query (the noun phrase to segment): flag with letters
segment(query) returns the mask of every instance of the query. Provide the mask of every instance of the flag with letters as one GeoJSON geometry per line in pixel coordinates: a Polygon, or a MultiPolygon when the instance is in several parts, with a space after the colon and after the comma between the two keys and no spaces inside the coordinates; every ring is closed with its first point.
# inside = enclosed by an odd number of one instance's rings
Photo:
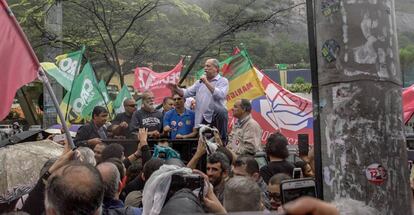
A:
{"type": "Polygon", "coordinates": [[[134,88],[140,92],[144,92],[145,90],[149,90],[153,92],[155,97],[154,102],[157,104],[162,103],[163,98],[171,96],[171,91],[168,89],[167,84],[173,84],[177,83],[180,77],[180,73],[183,67],[183,60],[181,59],[179,63],[171,70],[166,72],[159,73],[155,72],[149,68],[145,67],[137,67],[135,70],[135,75],[134,88]]]}

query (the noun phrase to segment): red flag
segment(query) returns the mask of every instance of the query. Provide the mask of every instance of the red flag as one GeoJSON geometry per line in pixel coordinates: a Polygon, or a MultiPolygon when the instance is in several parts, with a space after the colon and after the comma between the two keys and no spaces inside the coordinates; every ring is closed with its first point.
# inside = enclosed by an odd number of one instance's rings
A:
{"type": "Polygon", "coordinates": [[[155,72],[150,69],[146,67],[137,67],[135,70],[135,75],[134,88],[142,92],[146,90],[151,90],[154,94],[155,98],[154,103],[161,103],[165,97],[171,96],[171,92],[167,89],[167,84],[171,83],[174,84],[179,80],[180,74],[183,67],[183,60],[179,60],[181,61],[171,70],[167,72],[159,73],[155,72]]]}
{"type": "Polygon", "coordinates": [[[33,81],[37,76],[40,65],[35,55],[24,34],[7,4],[4,0],[0,0],[0,66],[1,64],[0,71],[0,120],[4,119],[8,115],[17,90],[24,85],[33,81]]]}
{"type": "Polygon", "coordinates": [[[239,54],[241,52],[239,48],[237,47],[236,46],[233,50],[232,54],[231,55],[233,56],[239,54]]]}
{"type": "Polygon", "coordinates": [[[402,94],[403,110],[404,123],[406,124],[411,118],[414,113],[414,85],[411,86],[404,90],[402,94]]]}

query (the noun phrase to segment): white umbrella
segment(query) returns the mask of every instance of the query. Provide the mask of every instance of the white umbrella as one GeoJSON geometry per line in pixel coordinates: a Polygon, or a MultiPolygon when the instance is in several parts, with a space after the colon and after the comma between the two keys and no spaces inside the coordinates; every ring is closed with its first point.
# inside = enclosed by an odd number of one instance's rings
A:
{"type": "Polygon", "coordinates": [[[39,178],[39,173],[45,162],[51,158],[56,157],[61,155],[63,151],[63,146],[56,143],[50,140],[42,140],[42,141],[18,143],[14,145],[10,145],[0,148],[0,195],[7,193],[7,191],[19,186],[33,186],[39,178]]]}

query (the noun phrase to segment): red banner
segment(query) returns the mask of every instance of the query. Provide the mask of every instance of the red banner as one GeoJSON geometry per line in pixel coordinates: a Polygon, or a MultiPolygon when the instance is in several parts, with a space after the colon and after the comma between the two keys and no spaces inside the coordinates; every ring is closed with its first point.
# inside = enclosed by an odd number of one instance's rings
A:
{"type": "Polygon", "coordinates": [[[402,94],[403,110],[404,123],[406,124],[411,118],[414,113],[414,85],[411,86],[404,90],[402,94]]]}
{"type": "Polygon", "coordinates": [[[1,76],[0,81],[0,120],[4,119],[8,114],[11,107],[17,90],[24,85],[31,82],[36,79],[40,65],[30,45],[27,41],[24,34],[8,6],[5,0],[0,0],[0,66],[1,64],[0,73],[1,76]]]}
{"type": "Polygon", "coordinates": [[[146,67],[137,67],[135,70],[135,75],[134,88],[139,91],[142,92],[146,90],[149,90],[153,92],[155,97],[155,103],[161,103],[165,97],[171,96],[171,91],[167,89],[167,84],[171,83],[173,84],[177,83],[180,77],[180,73],[183,67],[183,60],[179,60],[181,61],[171,70],[167,72],[159,73],[155,72],[150,69],[146,67]]]}

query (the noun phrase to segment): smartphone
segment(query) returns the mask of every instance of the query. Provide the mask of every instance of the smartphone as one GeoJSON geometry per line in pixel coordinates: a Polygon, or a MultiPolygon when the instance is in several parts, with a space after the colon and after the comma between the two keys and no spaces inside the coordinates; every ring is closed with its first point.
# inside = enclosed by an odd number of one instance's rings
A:
{"type": "Polygon", "coordinates": [[[61,134],[53,136],[53,141],[56,142],[60,142],[65,140],[66,139],[66,135],[64,134],[61,134]]]}
{"type": "Polygon", "coordinates": [[[309,135],[307,134],[298,134],[298,144],[299,156],[307,156],[309,152],[309,135]]]}
{"type": "Polygon", "coordinates": [[[302,169],[300,168],[294,168],[293,171],[292,178],[295,179],[303,178],[303,176],[302,169]]]}
{"type": "Polygon", "coordinates": [[[292,201],[300,197],[304,196],[317,197],[316,188],[316,187],[314,179],[308,178],[304,178],[306,179],[295,179],[282,181],[280,188],[281,192],[282,204],[292,201]]]}

